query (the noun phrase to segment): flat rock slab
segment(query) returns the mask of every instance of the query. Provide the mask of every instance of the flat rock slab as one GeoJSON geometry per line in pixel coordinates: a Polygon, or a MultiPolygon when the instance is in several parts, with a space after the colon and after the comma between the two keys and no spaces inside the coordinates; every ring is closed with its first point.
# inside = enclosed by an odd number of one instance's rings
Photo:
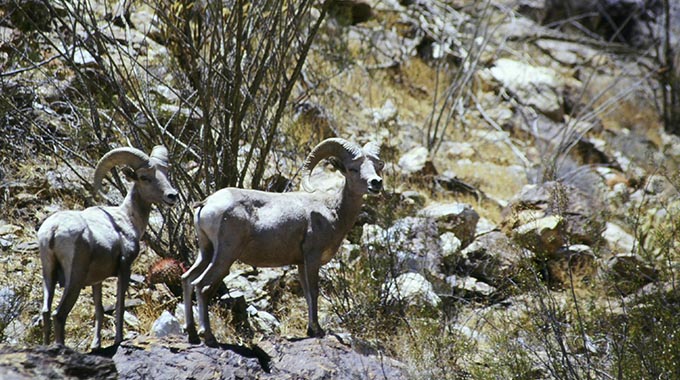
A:
{"type": "Polygon", "coordinates": [[[258,379],[262,380],[379,379],[404,379],[406,375],[403,364],[374,352],[360,352],[341,339],[333,336],[317,339],[288,339],[273,337],[252,347],[225,344],[215,348],[186,343],[186,337],[174,335],[162,338],[143,336],[122,342],[118,347],[109,347],[92,354],[81,353],[64,347],[50,346],[38,346],[22,348],[8,346],[0,347],[0,380],[64,379],[131,380],[154,379],[258,379]]]}
{"type": "Polygon", "coordinates": [[[332,335],[324,338],[314,338],[294,340],[288,340],[281,338],[276,338],[258,343],[257,349],[269,357],[269,373],[263,374],[257,379],[296,379],[335,379],[339,380],[360,379],[406,379],[406,372],[402,363],[374,352],[363,353],[356,350],[349,344],[332,335]]]}
{"type": "Polygon", "coordinates": [[[211,348],[204,345],[191,345],[185,342],[185,338],[179,336],[163,338],[156,338],[141,336],[120,344],[113,357],[120,379],[136,380],[155,379],[253,379],[265,371],[252,350],[238,346],[231,346],[225,345],[218,348],[211,348]]]}
{"type": "Polygon", "coordinates": [[[184,336],[175,336],[160,338],[142,336],[132,340],[123,342],[116,351],[113,357],[120,379],[136,380],[147,379],[236,379],[291,380],[304,379],[308,380],[323,379],[400,379],[406,377],[402,364],[390,358],[380,356],[374,353],[361,353],[334,336],[317,339],[287,339],[275,337],[259,342],[256,346],[248,347],[226,344],[216,348],[187,344],[184,336]]]}
{"type": "Polygon", "coordinates": [[[49,346],[23,347],[24,348],[5,346],[0,348],[0,379],[7,380],[63,379],[65,380],[78,379],[108,380],[119,379],[114,362],[108,358],[80,353],[65,347],[49,346]]]}

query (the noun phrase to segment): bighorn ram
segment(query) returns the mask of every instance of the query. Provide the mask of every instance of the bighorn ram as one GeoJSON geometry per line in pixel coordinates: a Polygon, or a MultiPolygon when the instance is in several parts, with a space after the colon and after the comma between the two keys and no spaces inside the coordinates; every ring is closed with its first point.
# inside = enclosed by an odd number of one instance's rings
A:
{"type": "Polygon", "coordinates": [[[91,347],[96,349],[101,347],[101,329],[103,320],[102,293],[102,281],[111,276],[118,276],[116,311],[116,326],[115,345],[123,340],[123,323],[124,301],[131,274],[131,266],[139,252],[139,242],[147,226],[152,203],[173,205],[178,200],[178,193],[171,185],[168,178],[168,152],[164,146],[155,146],[149,156],[137,149],[127,147],[114,149],[102,157],[95,170],[94,179],[95,194],[99,189],[104,176],[116,165],[129,165],[124,172],[134,183],[121,205],[112,207],[94,206],[81,211],[60,211],[48,217],[40,227],[37,234],[43,271],[44,289],[44,301],[42,312],[44,343],[49,344],[51,325],[50,310],[57,280],[64,287],[63,295],[53,315],[55,327],[55,342],[60,345],[64,344],[65,321],[83,288],[88,285],[92,285],[95,310],[95,332],[91,347]]]}
{"type": "Polygon", "coordinates": [[[324,332],[319,325],[317,311],[319,269],[333,257],[345,236],[354,224],[362,206],[364,193],[380,193],[382,186],[380,172],[385,164],[378,158],[379,146],[371,142],[362,147],[339,138],[332,138],[323,141],[312,150],[304,165],[303,181],[307,180],[315,166],[323,159],[329,158],[345,177],[344,187],[336,194],[313,192],[270,193],[261,191],[230,188],[219,190],[198,204],[194,219],[200,252],[197,261],[182,277],[186,328],[191,343],[200,343],[200,333],[208,346],[217,344],[210,327],[207,305],[210,297],[237,259],[252,266],[269,267],[297,265],[308,308],[308,322],[307,335],[312,336],[323,336],[324,332]],[[196,331],[191,303],[194,286],[197,294],[199,318],[199,332],[196,331]]]}

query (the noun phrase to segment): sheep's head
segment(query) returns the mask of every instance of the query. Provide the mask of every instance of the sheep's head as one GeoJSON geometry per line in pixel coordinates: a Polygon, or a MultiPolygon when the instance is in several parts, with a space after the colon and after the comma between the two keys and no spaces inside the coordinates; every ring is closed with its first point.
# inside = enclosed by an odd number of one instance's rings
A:
{"type": "Polygon", "coordinates": [[[95,192],[98,192],[104,177],[115,165],[126,165],[124,172],[127,177],[134,181],[142,198],[148,202],[152,203],[173,205],[178,200],[178,192],[172,186],[169,180],[168,173],[169,166],[167,149],[162,146],[155,146],[149,156],[136,148],[126,147],[113,149],[101,158],[97,165],[95,172],[94,185],[95,192]]]}
{"type": "Polygon", "coordinates": [[[363,194],[369,192],[375,194],[379,193],[382,189],[382,183],[381,172],[384,166],[384,162],[379,159],[379,146],[371,142],[367,143],[363,148],[346,140],[339,138],[331,138],[323,141],[316,146],[308,156],[303,169],[303,187],[309,190],[308,179],[315,166],[323,159],[330,159],[331,163],[346,177],[346,183],[354,192],[363,194]]]}

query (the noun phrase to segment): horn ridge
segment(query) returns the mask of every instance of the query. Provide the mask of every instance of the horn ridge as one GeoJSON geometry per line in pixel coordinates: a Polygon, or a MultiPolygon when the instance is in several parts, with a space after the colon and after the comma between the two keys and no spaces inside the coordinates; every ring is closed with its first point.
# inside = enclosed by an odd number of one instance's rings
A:
{"type": "Polygon", "coordinates": [[[366,153],[373,156],[377,157],[380,155],[381,145],[377,143],[372,141],[365,144],[362,149],[366,153]]]}
{"type": "Polygon", "coordinates": [[[149,156],[151,159],[155,159],[167,165],[168,161],[169,162],[168,158],[169,154],[167,149],[165,146],[161,145],[157,145],[155,146],[154,146],[149,156]]]}
{"type": "Polygon", "coordinates": [[[340,138],[329,138],[316,145],[308,155],[303,167],[303,182],[302,184],[305,190],[309,191],[308,179],[315,166],[322,160],[329,157],[334,156],[339,158],[343,161],[360,157],[363,153],[361,147],[347,140],[340,138]]]}
{"type": "Polygon", "coordinates": [[[130,147],[122,147],[120,148],[115,148],[104,155],[97,164],[95,171],[93,184],[94,186],[95,193],[98,192],[104,177],[114,166],[122,164],[128,165],[135,169],[137,169],[148,164],[150,159],[148,155],[142,151],[138,149],[130,147]]]}

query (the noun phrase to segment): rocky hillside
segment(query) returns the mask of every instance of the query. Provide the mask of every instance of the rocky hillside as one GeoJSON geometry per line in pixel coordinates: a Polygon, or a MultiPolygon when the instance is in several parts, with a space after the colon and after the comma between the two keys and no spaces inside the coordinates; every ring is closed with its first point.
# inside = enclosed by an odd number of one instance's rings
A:
{"type": "MultiPolygon", "coordinates": [[[[50,2],[14,0],[0,3],[0,291],[0,377],[19,378],[224,378],[601,379],[614,378],[671,379],[680,377],[680,344],[676,338],[680,297],[677,289],[680,200],[678,170],[680,159],[680,60],[676,50],[680,36],[680,6],[671,1],[365,1],[296,2],[271,5],[188,1],[132,1],[50,2]],[[220,348],[186,344],[178,277],[197,255],[189,205],[224,185],[282,191],[298,188],[301,163],[317,141],[334,136],[381,145],[385,192],[366,199],[361,216],[334,259],[322,269],[321,324],[331,333],[323,339],[305,339],[306,310],[295,268],[256,268],[235,264],[210,312],[220,348]],[[87,354],[93,316],[92,292],[85,288],[67,322],[67,349],[40,345],[41,271],[34,231],[52,212],[120,201],[128,183],[115,174],[100,199],[91,194],[93,166],[112,147],[131,145],[146,149],[161,142],[169,147],[173,179],[182,196],[179,206],[153,211],[126,304],[126,340],[119,346],[87,354]]],[[[312,184],[323,191],[335,191],[343,178],[330,164],[314,172],[312,184]]],[[[105,305],[115,303],[115,280],[104,284],[105,305]]],[[[110,345],[115,333],[109,307],[103,336],[110,345]]]]}

